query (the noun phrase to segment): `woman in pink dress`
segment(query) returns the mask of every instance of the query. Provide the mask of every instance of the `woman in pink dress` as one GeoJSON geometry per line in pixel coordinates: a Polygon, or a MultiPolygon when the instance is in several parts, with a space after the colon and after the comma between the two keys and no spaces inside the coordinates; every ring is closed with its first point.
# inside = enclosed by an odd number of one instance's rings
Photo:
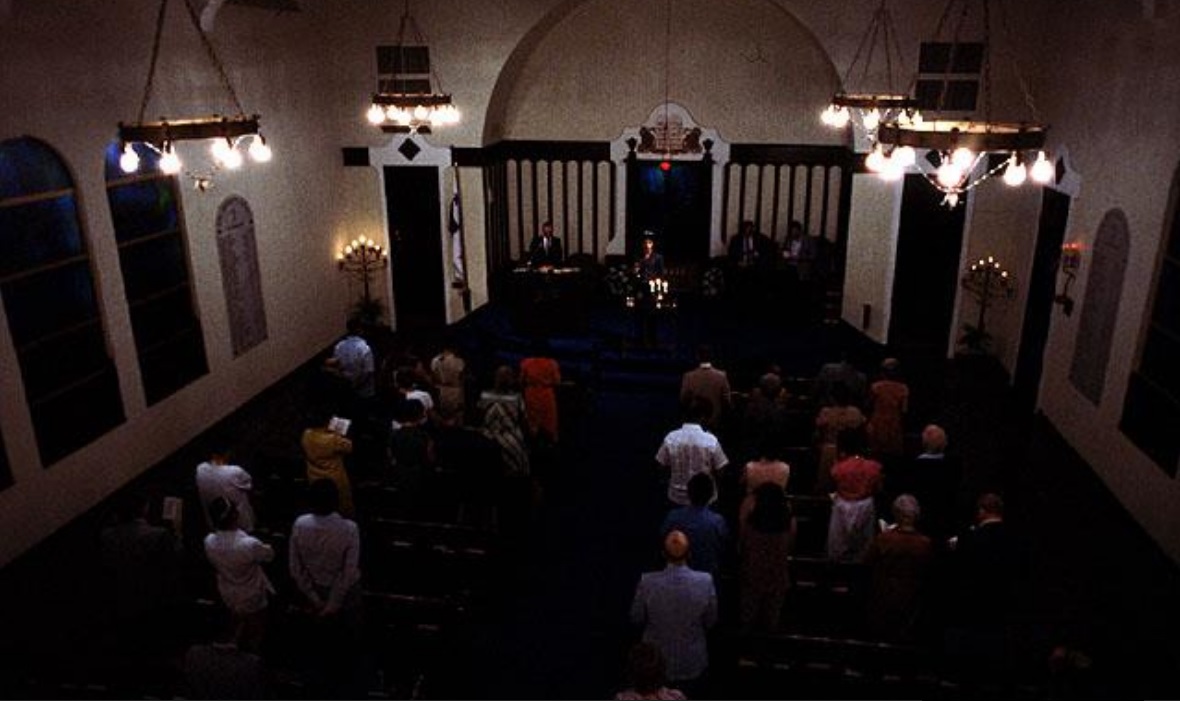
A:
{"type": "Polygon", "coordinates": [[[769,438],[763,438],[758,445],[757,459],[747,463],[741,479],[744,487],[744,496],[739,509],[739,529],[745,526],[746,521],[755,504],[755,492],[762,484],[773,484],[778,486],[785,494],[790,475],[790,466],[785,462],[774,458],[776,440],[769,438]]]}
{"type": "Polygon", "coordinates": [[[893,358],[887,358],[881,365],[881,378],[871,385],[869,393],[870,414],[867,426],[870,450],[872,454],[879,458],[901,458],[904,454],[904,418],[908,409],[909,387],[899,379],[899,362],[893,358]]]}

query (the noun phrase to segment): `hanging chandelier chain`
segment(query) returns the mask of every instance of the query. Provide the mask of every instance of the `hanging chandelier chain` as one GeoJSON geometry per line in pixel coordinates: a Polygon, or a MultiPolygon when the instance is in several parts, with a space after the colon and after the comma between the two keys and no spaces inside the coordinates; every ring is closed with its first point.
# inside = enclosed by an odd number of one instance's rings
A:
{"type": "Polygon", "coordinates": [[[168,0],[161,0],[158,11],[151,55],[144,91],[138,113],[137,122],[142,123],[154,88],[154,77],[157,66],[163,28],[167,10],[168,0]]]}
{"type": "Polygon", "coordinates": [[[226,71],[205,31],[201,27],[199,14],[192,4],[192,0],[183,0],[191,22],[201,41],[203,47],[208,57],[216,69],[223,87],[231,99],[238,116],[245,113],[226,71]]]}
{"type": "MultiPolygon", "coordinates": [[[[945,109],[950,83],[950,75],[955,64],[961,37],[961,32],[970,10],[969,2],[964,1],[953,31],[949,53],[944,68],[939,95],[936,105],[936,110],[940,112],[945,109]]],[[[941,36],[943,24],[956,0],[950,0],[939,24],[936,36],[941,36]]]]}
{"type": "Polygon", "coordinates": [[[664,63],[664,98],[665,148],[667,149],[668,122],[669,118],[670,84],[670,65],[671,61],[670,56],[671,51],[672,19],[671,0],[666,0],[665,5],[665,30],[664,63]]]}
{"type": "MultiPolygon", "coordinates": [[[[1014,50],[1010,50],[1009,60],[1026,106],[1030,113],[1032,122],[1040,122],[1040,116],[1027,81],[1021,69],[1014,50]]],[[[1004,2],[999,0],[999,8],[1000,24],[1003,37],[1005,43],[1010,43],[1015,47],[1004,2]]]]}

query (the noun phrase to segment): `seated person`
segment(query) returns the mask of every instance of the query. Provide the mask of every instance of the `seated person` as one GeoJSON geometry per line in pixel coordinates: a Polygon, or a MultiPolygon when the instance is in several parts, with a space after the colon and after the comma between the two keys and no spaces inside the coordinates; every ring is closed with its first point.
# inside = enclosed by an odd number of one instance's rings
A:
{"type": "Polygon", "coordinates": [[[729,241],[727,252],[730,263],[740,268],[763,267],[771,263],[774,256],[774,245],[770,238],[756,230],[754,221],[746,220],[741,223],[739,234],[729,241]]]}
{"type": "Polygon", "coordinates": [[[530,244],[528,254],[528,265],[533,268],[548,268],[561,265],[564,259],[561,240],[554,236],[552,223],[546,220],[542,225],[541,235],[534,236],[530,244]]]}

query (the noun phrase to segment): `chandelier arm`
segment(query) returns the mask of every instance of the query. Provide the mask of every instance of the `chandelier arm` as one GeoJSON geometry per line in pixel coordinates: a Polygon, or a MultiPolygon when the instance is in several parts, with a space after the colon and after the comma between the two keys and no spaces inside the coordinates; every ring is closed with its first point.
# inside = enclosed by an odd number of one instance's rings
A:
{"type": "MultiPolygon", "coordinates": [[[[1010,62],[1024,101],[1031,114],[1032,122],[1040,122],[1040,116],[1027,81],[1022,72],[1014,50],[1011,50],[1009,57],[1010,62]]],[[[1001,29],[1005,42],[1012,42],[1012,46],[1016,46],[1012,40],[1012,35],[1004,2],[999,0],[999,12],[1001,29]]]]}
{"type": "Polygon", "coordinates": [[[207,35],[201,27],[199,15],[192,4],[192,0],[183,0],[193,26],[199,37],[208,57],[217,71],[223,87],[230,97],[238,115],[243,115],[245,112],[231,83],[227,73],[207,35]]]}
{"type": "Polygon", "coordinates": [[[137,117],[137,123],[142,123],[154,88],[154,77],[157,66],[163,28],[167,10],[168,0],[161,0],[157,16],[155,31],[150,61],[143,94],[137,117]]]}

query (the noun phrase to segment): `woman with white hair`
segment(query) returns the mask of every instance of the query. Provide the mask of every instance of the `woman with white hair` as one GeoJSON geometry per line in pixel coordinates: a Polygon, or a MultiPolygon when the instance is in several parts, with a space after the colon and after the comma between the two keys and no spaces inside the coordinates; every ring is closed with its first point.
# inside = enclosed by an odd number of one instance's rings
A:
{"type": "Polygon", "coordinates": [[[873,538],[863,560],[870,570],[870,583],[866,612],[869,631],[880,640],[912,642],[918,632],[923,606],[923,592],[934,555],[932,540],[918,531],[917,524],[920,514],[920,505],[912,494],[902,494],[892,502],[892,512],[896,523],[873,538]]]}

